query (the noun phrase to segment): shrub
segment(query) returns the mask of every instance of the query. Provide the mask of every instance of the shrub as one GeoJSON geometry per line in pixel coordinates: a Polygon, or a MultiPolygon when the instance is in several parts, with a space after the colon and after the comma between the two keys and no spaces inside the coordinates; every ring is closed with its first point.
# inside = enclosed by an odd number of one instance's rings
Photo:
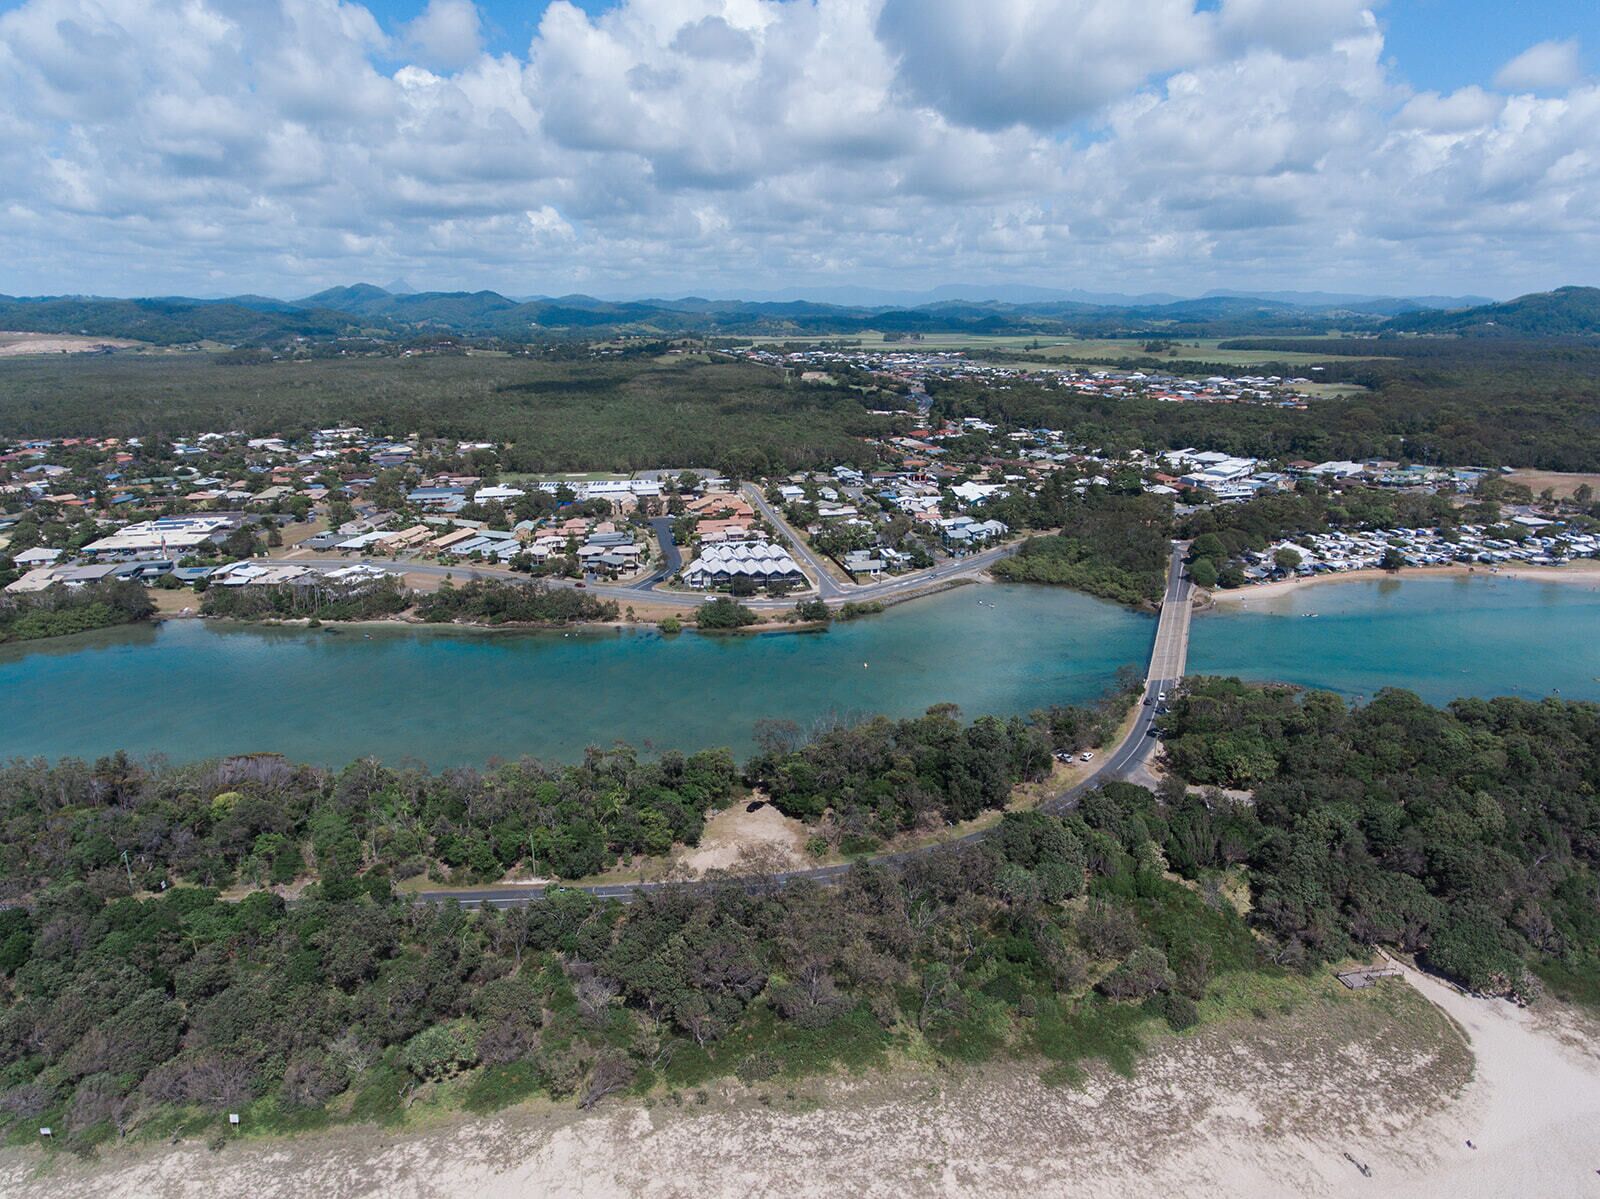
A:
{"type": "Polygon", "coordinates": [[[749,608],[727,597],[720,597],[700,606],[696,613],[696,626],[703,630],[726,630],[744,627],[757,623],[760,618],[749,608]]]}
{"type": "Polygon", "coordinates": [[[1099,983],[1100,991],[1113,998],[1144,998],[1170,989],[1175,980],[1165,954],[1155,946],[1143,946],[1136,950],[1108,976],[1099,983]]]}
{"type": "Polygon", "coordinates": [[[414,1074],[425,1081],[443,1079],[477,1062],[478,1027],[468,1019],[432,1026],[415,1035],[404,1045],[401,1055],[403,1064],[414,1074]]]}
{"type": "Polygon", "coordinates": [[[1164,1019],[1174,1031],[1185,1031],[1199,1023],[1200,1016],[1197,1004],[1188,996],[1173,992],[1162,992],[1151,996],[1145,1001],[1144,1008],[1148,1014],[1164,1019]]]}

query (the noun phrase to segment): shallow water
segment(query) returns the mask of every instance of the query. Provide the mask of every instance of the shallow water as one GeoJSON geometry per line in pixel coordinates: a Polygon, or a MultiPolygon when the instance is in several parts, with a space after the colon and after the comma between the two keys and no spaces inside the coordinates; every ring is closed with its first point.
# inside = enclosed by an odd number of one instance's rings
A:
{"type": "MultiPolygon", "coordinates": [[[[1024,713],[1047,704],[1090,701],[1112,686],[1118,666],[1144,663],[1154,630],[1153,619],[1061,588],[993,586],[961,588],[815,634],[663,637],[652,629],[538,633],[404,628],[300,630],[179,621],[0,649],[0,756],[96,756],[118,748],[180,760],[266,749],[335,766],[364,755],[441,767],[530,754],[564,760],[622,739],[648,751],[726,746],[745,756],[759,718],[791,719],[800,725],[877,713],[916,715],[934,703],[953,702],[967,715],[1024,713]]],[[[1600,699],[1600,585],[1481,577],[1337,582],[1196,616],[1188,659],[1190,671],[1285,681],[1368,697],[1384,686],[1406,686],[1434,703],[1469,694],[1600,699]]]]}
{"type": "Polygon", "coordinates": [[[624,740],[647,750],[727,746],[746,756],[758,718],[789,719],[809,728],[815,720],[880,712],[915,716],[934,703],[956,702],[967,715],[1024,713],[1045,704],[1090,701],[1109,688],[1120,665],[1144,665],[1155,620],[1067,590],[1038,587],[965,587],[813,634],[663,637],[652,629],[537,633],[403,628],[301,630],[180,621],[0,649],[0,755],[95,756],[119,748],[181,761],[251,750],[279,751],[296,760],[336,765],[370,754],[392,762],[415,758],[434,768],[526,754],[572,761],[588,746],[624,740]]]}
{"type": "Polygon", "coordinates": [[[1565,698],[1600,699],[1600,581],[1547,582],[1481,576],[1321,582],[1255,602],[1245,611],[1225,606],[1194,618],[1188,664],[1190,673],[1222,674],[1319,686],[1348,696],[1370,696],[1384,686],[1403,686],[1438,704],[1459,696],[1511,695],[1534,699],[1558,692],[1565,698]]]}

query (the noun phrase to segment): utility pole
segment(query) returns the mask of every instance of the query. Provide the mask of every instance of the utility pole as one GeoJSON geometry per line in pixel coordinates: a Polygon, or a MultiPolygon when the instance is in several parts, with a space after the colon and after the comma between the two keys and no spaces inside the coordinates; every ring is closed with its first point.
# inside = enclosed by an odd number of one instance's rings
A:
{"type": "Polygon", "coordinates": [[[128,851],[125,850],[120,854],[126,869],[131,894],[135,889],[134,882],[131,870],[131,863],[129,857],[128,851]]]}

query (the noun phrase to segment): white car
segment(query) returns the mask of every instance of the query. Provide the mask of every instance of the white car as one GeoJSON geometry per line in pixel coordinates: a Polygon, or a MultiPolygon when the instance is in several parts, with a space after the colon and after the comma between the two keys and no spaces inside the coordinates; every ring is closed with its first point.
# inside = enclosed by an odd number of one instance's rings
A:
{"type": "Polygon", "coordinates": [[[1087,762],[1093,759],[1094,755],[1093,751],[1084,751],[1080,757],[1080,761],[1087,762]]]}
{"type": "Polygon", "coordinates": [[[1167,697],[1166,693],[1164,692],[1159,692],[1157,698],[1158,702],[1164,702],[1167,697]]]}

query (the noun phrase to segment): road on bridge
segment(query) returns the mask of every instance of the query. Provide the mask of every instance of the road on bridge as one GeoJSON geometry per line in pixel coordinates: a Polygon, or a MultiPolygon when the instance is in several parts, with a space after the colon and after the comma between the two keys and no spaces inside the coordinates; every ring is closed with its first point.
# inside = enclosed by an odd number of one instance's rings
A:
{"type": "MultiPolygon", "coordinates": [[[[1183,678],[1195,587],[1183,568],[1187,544],[1174,542],[1170,554],[1167,581],[1143,691],[1134,723],[1121,742],[1106,752],[1101,765],[1085,779],[1043,802],[1040,809],[1052,812],[1071,811],[1085,793],[1108,782],[1128,777],[1153,754],[1157,739],[1153,735],[1161,694],[1172,694],[1183,678]]],[[[465,907],[515,907],[543,899],[545,886],[531,885],[520,887],[505,886],[464,890],[418,892],[418,902],[455,900],[465,907]]],[[[803,879],[826,885],[834,884],[852,869],[849,864],[781,872],[762,882],[784,882],[803,879]]],[[[639,891],[647,892],[678,884],[640,882],[576,887],[598,897],[628,901],[639,891]]],[[[891,866],[936,849],[979,842],[988,834],[980,831],[938,845],[879,856],[871,860],[891,866]]]]}

